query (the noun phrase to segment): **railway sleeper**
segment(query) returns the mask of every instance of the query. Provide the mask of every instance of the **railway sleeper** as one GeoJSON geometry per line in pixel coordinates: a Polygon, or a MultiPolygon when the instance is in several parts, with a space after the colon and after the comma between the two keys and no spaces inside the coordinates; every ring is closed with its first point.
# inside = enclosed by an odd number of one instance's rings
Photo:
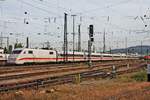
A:
{"type": "MultiPolygon", "coordinates": [[[[47,85],[51,84],[49,85],[55,84],[53,85],[57,84],[61,84],[71,82],[73,82],[75,78],[75,75],[79,74],[81,75],[81,79],[92,77],[98,77],[111,76],[111,74],[107,74],[106,72],[102,72],[101,70],[96,70],[98,71],[91,71],[80,73],[73,74],[71,75],[67,75],[59,77],[52,77],[43,79],[39,79],[37,80],[24,83],[18,84],[17,84],[1,85],[0,88],[0,92],[4,91],[15,90],[13,89],[17,90],[16,89],[24,88],[33,87],[37,86],[37,88],[41,86],[47,85]]],[[[135,69],[137,70],[142,67],[138,67],[140,68],[128,69],[127,71],[123,71],[124,74],[125,73],[135,71],[135,69]]],[[[120,73],[121,75],[122,73],[122,72],[120,73]]],[[[119,74],[119,72],[117,73],[119,74]]]]}

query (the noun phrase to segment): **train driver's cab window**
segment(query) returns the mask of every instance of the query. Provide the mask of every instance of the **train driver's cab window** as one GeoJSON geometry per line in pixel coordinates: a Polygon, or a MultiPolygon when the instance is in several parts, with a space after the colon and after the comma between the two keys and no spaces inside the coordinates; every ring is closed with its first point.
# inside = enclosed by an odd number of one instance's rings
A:
{"type": "Polygon", "coordinates": [[[50,55],[53,55],[55,53],[53,52],[49,52],[50,55]]]}
{"type": "Polygon", "coordinates": [[[0,52],[1,55],[3,53],[1,52],[0,52]]]}
{"type": "Polygon", "coordinates": [[[23,51],[21,50],[15,50],[11,53],[14,54],[19,54],[23,51]]]}
{"type": "Polygon", "coordinates": [[[33,51],[28,51],[28,54],[33,54],[33,51]]]}

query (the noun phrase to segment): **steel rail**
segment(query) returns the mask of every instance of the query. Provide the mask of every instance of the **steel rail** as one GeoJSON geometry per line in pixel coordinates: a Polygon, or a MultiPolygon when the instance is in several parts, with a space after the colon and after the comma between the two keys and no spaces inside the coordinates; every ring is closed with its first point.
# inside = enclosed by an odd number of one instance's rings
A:
{"type": "MultiPolygon", "coordinates": [[[[86,69],[84,70],[88,69],[88,67],[84,67],[80,66],[82,67],[63,67],[59,69],[58,68],[56,69],[47,69],[41,70],[35,71],[37,70],[31,71],[22,72],[16,73],[2,74],[0,74],[0,81],[4,80],[15,79],[27,77],[33,76],[32,77],[34,76],[46,74],[50,74],[62,72],[74,70],[81,70],[86,69]]],[[[108,69],[110,70],[112,67],[113,66],[109,64],[106,66],[102,66],[98,64],[99,65],[94,65],[93,68],[99,68],[99,66],[101,70],[107,70],[105,69],[109,70],[108,69]]],[[[124,67],[128,65],[125,64],[120,64],[122,65],[118,64],[115,64],[117,65],[113,64],[114,65],[118,68],[120,67],[124,67]]]]}
{"type": "MultiPolygon", "coordinates": [[[[76,64],[74,65],[69,65],[55,66],[50,66],[44,65],[46,66],[42,66],[38,67],[40,66],[34,67],[36,66],[33,67],[29,66],[31,67],[27,67],[23,68],[25,67],[21,67],[15,68],[17,67],[13,68],[15,67],[7,68],[1,68],[0,70],[0,74],[9,73],[14,73],[26,71],[36,70],[40,70],[53,68],[57,68],[66,67],[64,66],[69,67],[73,67],[78,66],[76,64]]],[[[125,62],[114,62],[112,63],[113,62],[110,63],[106,64],[108,63],[104,64],[97,64],[98,66],[102,66],[115,65],[119,63],[127,63],[125,62]]],[[[130,64],[129,61],[128,64],[130,64]]],[[[81,66],[81,64],[78,65],[81,66]]],[[[93,66],[95,66],[94,64],[93,66]]]]}
{"type": "MultiPolygon", "coordinates": [[[[74,81],[74,77],[79,74],[80,74],[80,75],[82,79],[86,78],[95,77],[103,77],[107,76],[107,77],[111,75],[109,74],[110,75],[106,74],[109,72],[105,71],[100,70],[102,69],[98,69],[92,70],[91,69],[87,70],[85,72],[85,70],[73,72],[69,74],[68,73],[56,76],[53,75],[51,76],[39,79],[31,80],[20,83],[10,84],[1,84],[0,87],[0,92],[6,91],[23,88],[32,87],[39,87],[47,85],[50,85],[48,84],[52,85],[65,83],[72,82],[74,81]]],[[[141,64],[143,65],[140,65],[137,67],[132,68],[124,70],[117,71],[117,73],[118,75],[126,73],[130,73],[131,72],[136,71],[144,67],[145,67],[146,64],[141,64]]]]}

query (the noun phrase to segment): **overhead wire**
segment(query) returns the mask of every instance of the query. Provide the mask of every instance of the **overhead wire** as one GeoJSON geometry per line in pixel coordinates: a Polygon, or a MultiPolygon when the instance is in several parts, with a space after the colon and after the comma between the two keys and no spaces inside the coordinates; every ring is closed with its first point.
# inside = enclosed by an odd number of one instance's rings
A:
{"type": "MultiPolygon", "coordinates": [[[[36,5],[36,6],[32,4],[27,2],[25,3],[25,1],[22,0],[17,0],[17,1],[20,1],[25,4],[29,6],[35,7],[34,8],[38,9],[45,12],[47,12],[48,14],[53,14],[59,16],[59,14],[58,13],[55,13],[55,14],[52,12],[36,5]],[[23,2],[22,1],[23,1],[23,2]]],[[[117,4],[113,4],[105,7],[105,6],[103,10],[106,8],[111,8],[111,7],[114,7],[116,5],[116,6],[119,6],[117,4]]],[[[115,27],[120,27],[121,30],[123,29],[123,30],[130,31],[128,29],[125,29],[121,27],[119,25],[115,27]]],[[[131,0],[126,0],[126,1],[131,1],[131,0]]],[[[90,12],[87,12],[87,13],[90,13],[90,12]]],[[[92,12],[92,10],[90,10],[92,12]]],[[[111,25],[114,26],[114,25],[111,25]]],[[[35,1],[35,0],[34,0],[35,1]]],[[[119,3],[118,3],[119,4],[119,3]]],[[[121,3],[120,4],[121,4],[121,3]]],[[[98,9],[98,8],[97,8],[98,9]]],[[[99,9],[100,9],[100,8],[99,9]]],[[[86,13],[86,12],[85,12],[86,13]]],[[[39,25],[39,24],[38,24],[39,25]]]]}
{"type": "Polygon", "coordinates": [[[22,3],[34,8],[35,8],[44,12],[48,13],[49,14],[53,14],[58,16],[62,16],[61,15],[55,12],[50,11],[42,8],[34,5],[28,2],[26,2],[23,0],[18,0],[16,1],[22,2],[22,3]]]}
{"type": "Polygon", "coordinates": [[[44,0],[43,1],[32,0],[32,1],[36,2],[44,6],[49,7],[49,8],[53,6],[54,8],[63,10],[63,12],[68,12],[70,9],[65,8],[60,6],[58,4],[51,4],[50,2],[44,0]],[[50,5],[51,4],[51,5],[50,5]]]}
{"type": "Polygon", "coordinates": [[[100,10],[98,11],[102,10],[114,7],[122,4],[127,3],[132,0],[123,0],[123,1],[113,4],[105,6],[106,7],[100,7],[88,10],[82,12],[76,13],[79,14],[84,14],[94,12],[98,10],[100,10]]]}

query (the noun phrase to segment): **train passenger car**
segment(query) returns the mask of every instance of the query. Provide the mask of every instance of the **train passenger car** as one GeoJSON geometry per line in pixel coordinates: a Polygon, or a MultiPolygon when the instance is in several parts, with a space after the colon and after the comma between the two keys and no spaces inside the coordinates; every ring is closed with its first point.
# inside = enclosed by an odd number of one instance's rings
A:
{"type": "MultiPolygon", "coordinates": [[[[126,57],[125,59],[126,55],[116,54],[112,54],[98,53],[91,53],[91,60],[94,61],[98,61],[102,60],[100,61],[106,60],[104,61],[111,60],[126,59],[126,57]]],[[[86,52],[74,52],[74,56],[73,57],[73,52],[68,52],[68,61],[88,61],[88,53],[86,52]]],[[[60,53],[61,57],[63,57],[63,53],[60,53]]]]}
{"type": "Polygon", "coordinates": [[[56,62],[57,58],[57,52],[54,50],[50,50],[34,49],[26,49],[21,48],[13,50],[12,54],[10,54],[8,58],[7,63],[12,64],[18,64],[31,63],[35,63],[39,62],[37,63],[52,62],[56,62]]]}
{"type": "MultiPolygon", "coordinates": [[[[36,49],[28,49],[24,48],[20,49],[22,48],[13,50],[12,54],[10,54],[8,58],[7,63],[12,64],[17,64],[34,63],[41,63],[56,62],[60,62],[64,61],[64,57],[63,52],[58,52],[54,50],[50,50],[36,49]]],[[[123,56],[121,56],[117,54],[110,54],[96,53],[92,53],[91,56],[91,60],[94,61],[112,60],[123,59],[123,56]]],[[[89,57],[88,59],[88,53],[86,52],[74,52],[74,55],[72,51],[69,51],[67,56],[68,62],[78,61],[82,62],[83,61],[88,61],[89,57]]]]}
{"type": "MultiPolygon", "coordinates": [[[[72,62],[73,61],[86,61],[87,59],[87,53],[85,52],[74,52],[74,55],[73,54],[72,50],[71,52],[70,50],[67,54],[67,57],[68,61],[72,62]]],[[[63,61],[63,56],[64,56],[63,52],[61,52],[57,54],[61,56],[58,56],[58,60],[59,59],[58,61],[60,61],[59,57],[60,58],[62,58],[61,61],[62,59],[63,61]]]]}

